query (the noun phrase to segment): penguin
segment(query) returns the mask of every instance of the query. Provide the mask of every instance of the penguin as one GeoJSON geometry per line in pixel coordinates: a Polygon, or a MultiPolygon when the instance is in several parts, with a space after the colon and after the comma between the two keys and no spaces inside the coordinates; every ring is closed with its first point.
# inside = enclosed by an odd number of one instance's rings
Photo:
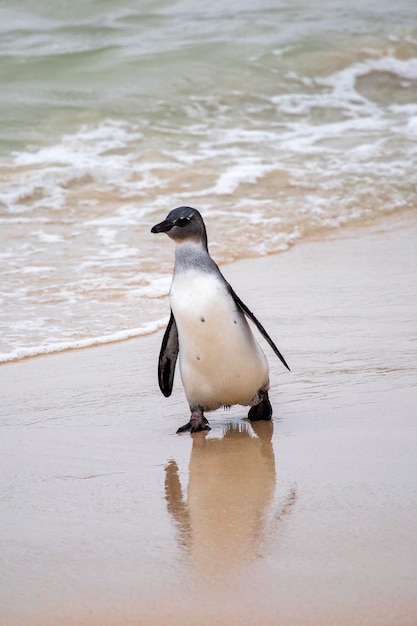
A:
{"type": "Polygon", "coordinates": [[[194,208],[183,206],[172,210],[163,221],[152,227],[151,233],[165,233],[176,243],[174,271],[170,291],[170,317],[162,342],[158,364],[158,381],[161,392],[166,397],[171,396],[177,357],[184,391],[191,411],[190,420],[178,429],[177,433],[210,430],[209,422],[203,413],[234,405],[250,406],[248,417],[250,421],[272,420],[272,407],[268,397],[269,383],[269,369],[267,360],[249,326],[247,319],[251,320],[286,368],[290,369],[281,353],[262,325],[234,291],[209,253],[206,228],[201,214],[194,208]]]}

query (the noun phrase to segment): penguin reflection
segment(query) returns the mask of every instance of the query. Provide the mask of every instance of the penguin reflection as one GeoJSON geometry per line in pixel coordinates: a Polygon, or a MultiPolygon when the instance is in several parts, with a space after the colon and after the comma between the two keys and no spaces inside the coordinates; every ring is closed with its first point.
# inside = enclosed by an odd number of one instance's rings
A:
{"type": "Polygon", "coordinates": [[[250,426],[244,423],[227,425],[223,439],[206,438],[206,433],[194,434],[189,470],[188,499],[184,499],[175,461],[171,460],[165,468],[165,483],[167,507],[178,529],[181,544],[189,549],[194,566],[208,576],[233,570],[245,561],[255,558],[262,546],[265,517],[274,494],[275,484],[275,462],[272,442],[273,422],[256,422],[250,426]],[[256,438],[251,434],[250,427],[257,434],[256,438]]]}

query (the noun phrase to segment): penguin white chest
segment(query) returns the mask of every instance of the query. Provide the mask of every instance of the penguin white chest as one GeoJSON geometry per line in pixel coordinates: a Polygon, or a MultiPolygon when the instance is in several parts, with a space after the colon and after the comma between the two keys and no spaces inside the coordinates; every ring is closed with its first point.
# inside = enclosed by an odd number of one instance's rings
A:
{"type": "Polygon", "coordinates": [[[190,407],[200,405],[206,410],[213,410],[221,406],[235,404],[250,405],[257,402],[257,394],[260,389],[267,390],[269,383],[267,359],[255,340],[243,314],[237,306],[225,283],[215,274],[196,269],[190,269],[174,275],[170,296],[171,306],[177,324],[179,341],[179,365],[184,388],[190,407]]]}

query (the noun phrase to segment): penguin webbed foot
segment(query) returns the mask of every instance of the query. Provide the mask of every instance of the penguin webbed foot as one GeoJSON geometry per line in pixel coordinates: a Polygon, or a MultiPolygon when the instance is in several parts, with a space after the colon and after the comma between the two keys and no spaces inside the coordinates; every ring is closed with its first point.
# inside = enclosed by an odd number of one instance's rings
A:
{"type": "Polygon", "coordinates": [[[248,419],[251,421],[270,421],[272,417],[272,407],[268,395],[268,391],[260,391],[259,396],[261,397],[261,401],[257,404],[251,407],[248,414],[248,419]]]}
{"type": "Polygon", "coordinates": [[[211,430],[210,426],[208,421],[204,415],[202,407],[198,407],[190,409],[192,410],[190,421],[185,424],[176,430],[177,434],[187,432],[193,433],[206,430],[211,430]]]}

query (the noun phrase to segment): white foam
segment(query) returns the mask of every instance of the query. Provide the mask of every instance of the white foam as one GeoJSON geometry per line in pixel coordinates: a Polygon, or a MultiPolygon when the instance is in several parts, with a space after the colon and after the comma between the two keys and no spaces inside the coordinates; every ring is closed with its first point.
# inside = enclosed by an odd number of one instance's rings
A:
{"type": "MultiPolygon", "coordinates": [[[[0,200],[11,213],[22,213],[44,208],[59,209],[65,205],[71,184],[91,179],[97,184],[120,190],[120,195],[127,197],[138,193],[138,190],[156,186],[161,181],[153,172],[160,164],[143,163],[139,167],[136,160],[137,146],[143,137],[135,125],[120,121],[108,119],[96,125],[83,125],[75,133],[62,135],[58,143],[30,150],[14,152],[12,164],[2,163],[8,170],[11,166],[17,173],[4,181],[0,190],[0,200]],[[134,171],[141,174],[140,178],[131,178],[134,171]]],[[[94,204],[94,197],[89,200],[94,204]]]]}
{"type": "Polygon", "coordinates": [[[407,133],[411,135],[417,135],[417,115],[414,116],[409,118],[408,122],[407,123],[407,133]]]}
{"type": "Polygon", "coordinates": [[[117,236],[117,231],[116,229],[102,226],[97,229],[97,235],[102,241],[105,246],[107,246],[111,244],[114,244],[114,242],[117,236]]]}
{"type": "Polygon", "coordinates": [[[33,266],[22,267],[21,271],[24,274],[37,274],[55,272],[57,268],[50,266],[38,266],[33,265],[33,266]]]}
{"type": "MultiPolygon", "coordinates": [[[[357,115],[363,113],[370,115],[377,115],[379,110],[378,105],[370,101],[356,90],[356,80],[375,72],[385,72],[393,74],[400,78],[412,81],[417,79],[417,58],[413,58],[404,60],[389,56],[381,58],[370,58],[362,62],[354,63],[339,71],[327,76],[317,77],[311,82],[314,86],[330,87],[330,91],[322,93],[287,93],[274,96],[270,99],[279,109],[283,113],[301,116],[309,114],[313,108],[322,109],[339,109],[349,114],[357,115]]],[[[304,78],[292,72],[291,77],[301,83],[305,83],[304,78]]]]}
{"type": "Polygon", "coordinates": [[[77,132],[63,135],[59,143],[29,152],[15,152],[15,165],[21,166],[50,164],[73,165],[81,168],[90,164],[92,157],[100,156],[105,159],[110,156],[111,163],[118,163],[117,155],[108,155],[109,151],[126,148],[129,144],[142,138],[142,134],[137,131],[137,127],[121,121],[108,119],[95,126],[91,125],[82,125],[77,132]]]}
{"type": "Polygon", "coordinates": [[[32,233],[32,235],[36,236],[39,240],[40,241],[46,243],[62,243],[64,240],[62,236],[57,234],[48,233],[42,230],[37,230],[32,233]]]}
{"type": "Polygon", "coordinates": [[[213,189],[213,193],[220,195],[230,195],[234,193],[241,183],[249,183],[254,184],[262,177],[269,172],[274,170],[277,166],[270,164],[266,164],[259,161],[259,159],[246,159],[246,160],[227,168],[219,177],[213,189]]]}
{"type": "Polygon", "coordinates": [[[138,288],[129,290],[130,297],[141,296],[148,298],[160,298],[168,295],[170,288],[172,279],[172,275],[162,276],[156,276],[151,273],[147,279],[148,281],[146,285],[138,288]]]}
{"type": "Polygon", "coordinates": [[[88,348],[113,343],[121,342],[130,339],[150,334],[155,332],[167,324],[168,318],[158,320],[150,322],[138,328],[120,331],[107,335],[96,337],[90,337],[74,341],[51,343],[45,345],[22,348],[17,348],[9,353],[0,353],[0,363],[10,362],[28,358],[67,351],[88,348]]]}
{"type": "Polygon", "coordinates": [[[350,65],[345,69],[325,77],[316,79],[317,84],[331,87],[333,91],[333,96],[341,102],[356,100],[361,101],[366,101],[366,99],[359,95],[356,90],[356,82],[357,78],[365,76],[373,72],[386,72],[394,74],[399,77],[411,80],[417,80],[417,58],[413,58],[404,60],[389,56],[377,59],[368,59],[362,62],[350,65]]]}

